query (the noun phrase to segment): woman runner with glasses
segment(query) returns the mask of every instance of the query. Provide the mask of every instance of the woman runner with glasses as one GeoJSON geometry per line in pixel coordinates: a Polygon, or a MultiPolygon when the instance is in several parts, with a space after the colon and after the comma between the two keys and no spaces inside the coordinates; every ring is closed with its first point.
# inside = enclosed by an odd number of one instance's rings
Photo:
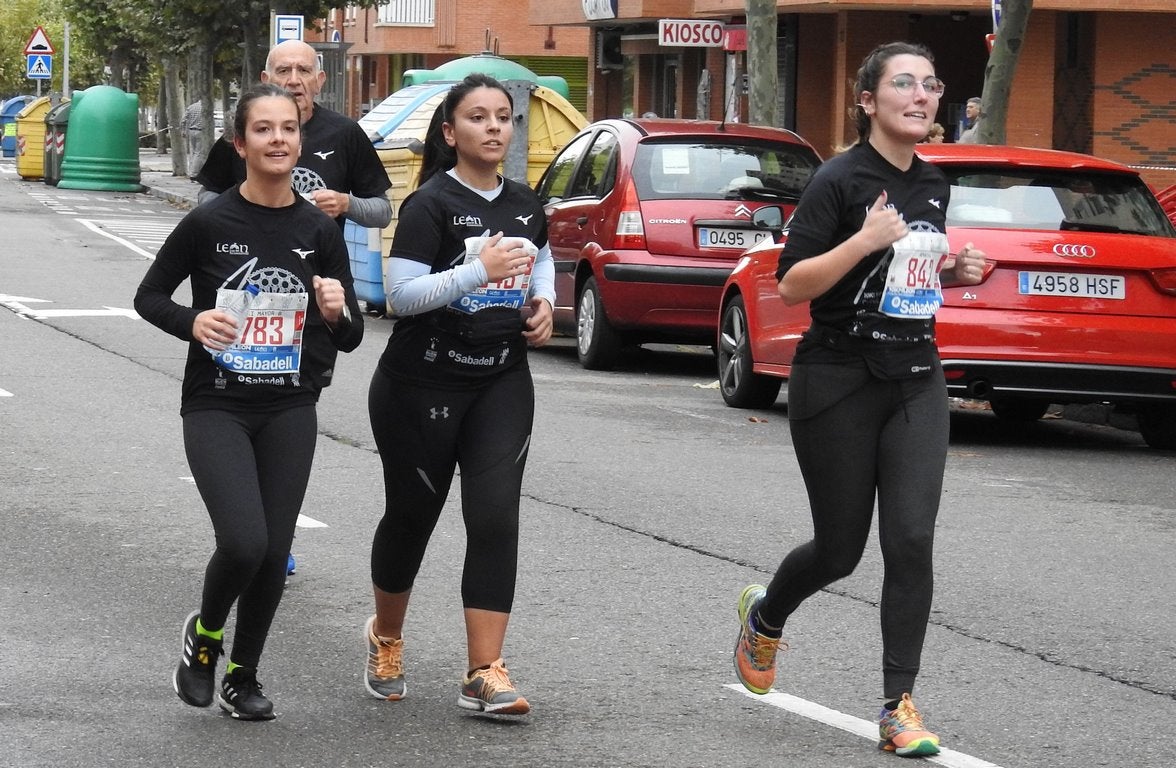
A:
{"type": "Polygon", "coordinates": [[[743,589],[738,606],[740,625],[734,660],[738,679],[752,692],[764,694],[772,688],[785,620],[812,594],[854,571],[864,551],[877,498],[880,539],[885,570],[881,601],[883,652],[883,705],[878,719],[882,746],[903,756],[938,754],[938,737],[926,729],[911,699],[932,599],[932,544],[948,444],[948,407],[943,375],[934,340],[934,313],[942,301],[941,280],[973,285],[982,279],[985,256],[968,243],[953,260],[948,254],[945,219],[950,187],[942,171],[916,157],[914,146],[926,136],[938,109],[944,83],[935,76],[931,52],[919,45],[894,42],[878,47],[863,60],[855,85],[857,143],[819,168],[797,206],[777,271],[780,295],[789,306],[809,300],[812,323],[796,350],[789,386],[789,421],[794,447],[807,490],[815,537],[786,554],[769,586],[751,585],[743,589]]]}

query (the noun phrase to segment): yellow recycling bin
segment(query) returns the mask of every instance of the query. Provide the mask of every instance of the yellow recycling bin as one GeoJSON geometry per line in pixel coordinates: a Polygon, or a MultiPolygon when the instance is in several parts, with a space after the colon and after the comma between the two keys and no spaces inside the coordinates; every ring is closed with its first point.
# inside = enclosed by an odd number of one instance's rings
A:
{"type": "Polygon", "coordinates": [[[44,165],[46,134],[45,118],[52,105],[49,96],[42,96],[29,103],[16,117],[16,166],[18,175],[26,179],[39,179],[44,177],[44,165]]]}

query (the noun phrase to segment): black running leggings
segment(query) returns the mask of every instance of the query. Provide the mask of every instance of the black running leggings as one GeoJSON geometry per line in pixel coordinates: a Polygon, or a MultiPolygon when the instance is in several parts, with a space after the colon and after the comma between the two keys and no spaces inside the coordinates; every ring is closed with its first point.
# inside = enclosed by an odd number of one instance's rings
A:
{"type": "MultiPolygon", "coordinates": [[[[911,691],[917,676],[933,592],[932,554],[934,529],[941,494],[949,431],[948,405],[941,370],[937,365],[930,376],[896,381],[865,377],[863,385],[809,418],[790,419],[791,436],[808,493],[815,538],[795,548],[783,560],[758,611],[761,619],[770,626],[782,626],[790,614],[807,598],[829,584],[852,573],[865,549],[877,496],[880,544],[885,567],[880,609],[883,646],[883,694],[889,700],[911,691]]],[[[797,365],[789,386],[790,413],[794,398],[827,391],[838,386],[830,376],[844,378],[844,367],[820,365],[797,365]]],[[[805,403],[799,402],[796,410],[805,411],[805,403]]]]}
{"type": "Polygon", "coordinates": [[[384,514],[375,532],[371,556],[371,573],[374,586],[391,594],[411,590],[430,538],[445,503],[456,467],[460,466],[461,506],[467,537],[461,592],[463,607],[505,612],[512,610],[516,576],[521,484],[527,456],[534,411],[534,392],[530,371],[525,365],[518,365],[471,390],[448,390],[396,381],[377,369],[369,388],[369,414],[374,438],[382,460],[386,500],[384,514]]]}
{"type": "Polygon", "coordinates": [[[236,628],[230,658],[235,664],[256,668],[284,589],[287,561],[297,519],[305,495],[317,439],[317,415],[313,404],[268,413],[242,413],[214,410],[193,411],[182,417],[185,447],[194,480],[206,506],[214,528],[216,548],[206,568],[201,608],[201,623],[210,630],[224,627],[233,603],[238,600],[236,628]]]}

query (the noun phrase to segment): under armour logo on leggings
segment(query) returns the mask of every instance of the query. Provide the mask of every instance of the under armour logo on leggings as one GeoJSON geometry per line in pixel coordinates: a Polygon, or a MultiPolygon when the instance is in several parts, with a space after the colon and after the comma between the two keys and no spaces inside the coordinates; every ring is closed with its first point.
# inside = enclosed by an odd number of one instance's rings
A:
{"type": "Polygon", "coordinates": [[[444,406],[439,410],[436,408],[430,408],[430,418],[435,421],[439,416],[444,419],[447,419],[449,415],[448,412],[448,407],[444,406]]]}

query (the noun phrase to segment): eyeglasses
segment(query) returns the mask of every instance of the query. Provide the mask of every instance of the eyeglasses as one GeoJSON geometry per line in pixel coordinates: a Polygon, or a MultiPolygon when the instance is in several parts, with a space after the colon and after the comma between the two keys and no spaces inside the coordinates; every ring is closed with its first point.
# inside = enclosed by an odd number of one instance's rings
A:
{"type": "Polygon", "coordinates": [[[902,74],[890,80],[891,84],[898,93],[905,95],[912,93],[916,85],[921,85],[927,95],[938,97],[943,95],[946,86],[943,80],[933,76],[927,78],[920,83],[912,75],[902,74]]]}

